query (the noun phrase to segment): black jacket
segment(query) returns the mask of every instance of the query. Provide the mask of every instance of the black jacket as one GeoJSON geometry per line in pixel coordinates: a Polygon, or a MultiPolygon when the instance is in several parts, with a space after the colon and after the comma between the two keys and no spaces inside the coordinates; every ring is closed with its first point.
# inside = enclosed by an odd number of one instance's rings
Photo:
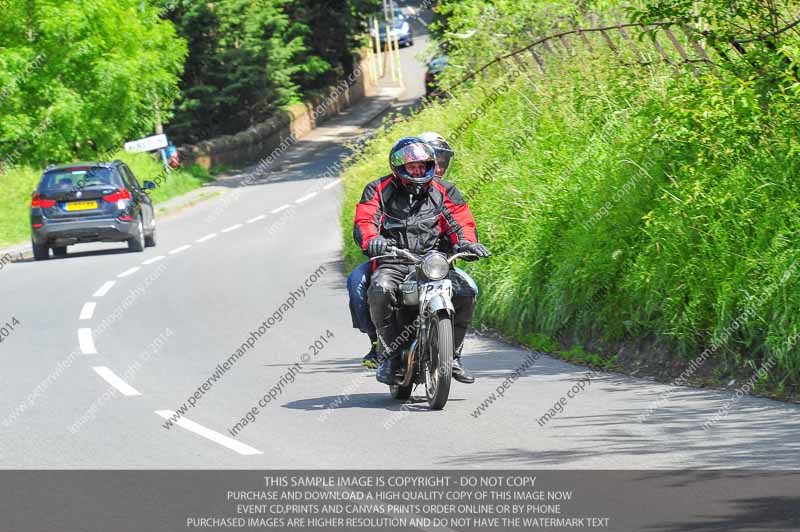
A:
{"type": "Polygon", "coordinates": [[[455,185],[434,177],[423,195],[413,196],[405,191],[393,176],[389,175],[368,184],[365,188],[356,210],[354,225],[354,239],[365,253],[369,241],[379,235],[396,240],[399,246],[419,255],[437,247],[442,236],[447,237],[453,245],[460,241],[477,242],[476,226],[468,206],[455,185]]]}

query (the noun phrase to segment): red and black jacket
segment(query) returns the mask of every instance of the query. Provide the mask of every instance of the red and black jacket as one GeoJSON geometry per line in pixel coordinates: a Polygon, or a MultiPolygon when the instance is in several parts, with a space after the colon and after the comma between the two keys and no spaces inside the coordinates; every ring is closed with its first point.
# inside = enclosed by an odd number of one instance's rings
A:
{"type": "Polygon", "coordinates": [[[399,246],[419,255],[437,247],[442,236],[447,237],[453,245],[461,241],[478,242],[476,226],[469,208],[456,187],[450,183],[434,177],[424,194],[414,198],[398,184],[393,176],[389,175],[368,184],[365,188],[356,210],[353,233],[355,241],[365,253],[370,240],[379,235],[396,240],[399,246]]]}

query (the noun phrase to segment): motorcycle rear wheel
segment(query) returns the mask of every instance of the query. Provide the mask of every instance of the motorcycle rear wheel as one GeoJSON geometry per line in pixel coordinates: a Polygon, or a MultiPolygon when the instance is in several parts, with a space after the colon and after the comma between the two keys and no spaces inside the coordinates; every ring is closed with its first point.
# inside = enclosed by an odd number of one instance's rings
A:
{"type": "Polygon", "coordinates": [[[432,318],[430,326],[428,355],[425,363],[426,379],[425,385],[426,395],[430,409],[435,410],[442,410],[448,401],[452,375],[452,366],[454,350],[453,343],[453,328],[452,321],[449,316],[443,313],[439,313],[432,318]]]}

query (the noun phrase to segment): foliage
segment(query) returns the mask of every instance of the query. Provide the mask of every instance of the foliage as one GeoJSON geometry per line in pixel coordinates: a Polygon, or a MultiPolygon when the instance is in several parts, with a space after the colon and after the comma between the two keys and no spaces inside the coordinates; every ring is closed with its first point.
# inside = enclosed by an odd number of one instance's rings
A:
{"type": "Polygon", "coordinates": [[[321,3],[310,0],[222,0],[211,4],[202,0],[161,0],[165,8],[164,14],[177,25],[178,31],[189,42],[189,54],[182,83],[182,97],[176,107],[176,118],[169,126],[168,131],[178,142],[194,142],[227,133],[237,132],[269,117],[278,107],[298,101],[304,92],[319,88],[341,78],[353,69],[352,55],[357,43],[356,36],[364,31],[364,14],[376,8],[378,0],[343,0],[321,3]]]}
{"type": "Polygon", "coordinates": [[[745,0],[734,2],[727,0],[654,0],[639,8],[629,9],[633,19],[640,22],[669,21],[692,28],[705,45],[717,51],[724,60],[718,64],[740,78],[753,83],[761,104],[766,105],[773,94],[789,87],[796,91],[800,85],[800,75],[797,64],[800,59],[800,33],[795,25],[800,17],[800,3],[795,0],[745,0]]]}
{"type": "Polygon", "coordinates": [[[590,365],[597,368],[605,367],[605,363],[603,359],[600,355],[585,351],[580,345],[576,345],[568,350],[560,352],[559,356],[564,359],[571,362],[590,365]]]}
{"type": "MultiPolygon", "coordinates": [[[[348,266],[364,260],[350,238],[354,206],[365,183],[387,173],[385,155],[394,139],[433,128],[447,137],[479,109],[484,109],[453,142],[457,155],[449,177],[463,190],[470,190],[470,205],[478,223],[479,234],[495,256],[466,266],[482,287],[475,319],[519,339],[532,333],[587,343],[600,338],[609,347],[633,338],[653,338],[676,357],[691,361],[709,346],[714,348],[708,364],[724,364],[742,371],[776,353],[779,361],[768,378],[774,389],[800,381],[800,351],[795,344],[785,348],[800,329],[800,251],[795,236],[800,230],[800,157],[800,98],[791,90],[775,90],[766,97],[758,83],[724,71],[699,77],[666,67],[630,68],[598,50],[560,62],[551,59],[546,79],[485,80],[425,109],[376,136],[344,174],[346,197],[342,216],[348,266]],[[487,167],[498,168],[487,177],[487,167]]],[[[774,76],[783,75],[780,64],[772,64],[774,76]]]]}
{"type": "Polygon", "coordinates": [[[152,131],[157,119],[167,120],[172,101],[177,95],[177,84],[186,50],[184,42],[176,36],[171,24],[160,19],[156,10],[139,0],[19,0],[8,3],[0,20],[0,157],[5,168],[26,162],[58,162],[76,157],[89,158],[96,153],[119,147],[123,142],[152,131]]]}
{"type": "Polygon", "coordinates": [[[445,82],[445,86],[497,56],[529,44],[543,36],[581,26],[590,26],[609,21],[615,22],[623,18],[620,6],[627,5],[620,0],[582,0],[577,2],[538,0],[522,2],[515,0],[441,0],[435,8],[436,18],[430,28],[439,46],[447,52],[451,68],[447,69],[442,78],[445,82]]]}
{"type": "Polygon", "coordinates": [[[539,333],[528,333],[523,336],[523,342],[535,350],[548,353],[552,353],[558,351],[560,348],[559,344],[551,337],[547,335],[539,333]]]}

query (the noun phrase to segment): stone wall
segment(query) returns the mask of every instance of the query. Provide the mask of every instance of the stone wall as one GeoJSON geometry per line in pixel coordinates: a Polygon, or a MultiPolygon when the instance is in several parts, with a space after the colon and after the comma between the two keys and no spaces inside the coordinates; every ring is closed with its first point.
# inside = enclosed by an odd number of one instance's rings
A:
{"type": "Polygon", "coordinates": [[[306,134],[327,118],[335,115],[373,92],[375,87],[370,78],[367,59],[361,58],[352,74],[340,81],[340,83],[322,92],[320,96],[308,101],[291,106],[266,121],[233,135],[227,135],[179,148],[182,166],[198,164],[208,169],[216,166],[225,165],[240,167],[245,164],[258,162],[287,140],[290,144],[306,134]]]}

